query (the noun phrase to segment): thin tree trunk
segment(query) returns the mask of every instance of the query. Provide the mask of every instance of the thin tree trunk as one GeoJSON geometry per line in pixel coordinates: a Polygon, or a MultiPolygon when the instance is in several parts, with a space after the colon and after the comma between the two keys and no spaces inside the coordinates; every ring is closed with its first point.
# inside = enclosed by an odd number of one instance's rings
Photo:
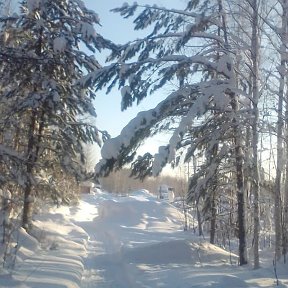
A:
{"type": "Polygon", "coordinates": [[[3,237],[2,244],[7,245],[9,241],[11,229],[11,221],[12,201],[12,195],[8,189],[6,188],[7,189],[0,194],[2,194],[1,197],[2,198],[0,210],[2,215],[1,215],[3,219],[3,223],[1,223],[3,227],[3,237]]]}
{"type": "Polygon", "coordinates": [[[258,145],[259,135],[258,131],[259,113],[258,105],[259,99],[259,85],[258,81],[259,77],[259,37],[258,32],[259,28],[258,17],[258,0],[253,0],[250,4],[252,8],[253,12],[252,19],[252,37],[251,54],[253,71],[252,78],[252,93],[253,103],[252,101],[253,109],[252,136],[253,161],[252,163],[253,179],[252,183],[253,203],[253,219],[254,225],[253,229],[254,259],[254,267],[255,269],[259,268],[259,233],[260,229],[259,202],[259,176],[258,153],[258,145]]]}
{"type": "Polygon", "coordinates": [[[28,142],[28,148],[27,150],[28,160],[26,165],[27,181],[24,191],[24,205],[23,210],[22,227],[29,231],[32,221],[33,211],[34,198],[33,193],[33,184],[31,180],[33,174],[33,170],[36,163],[39,155],[40,145],[42,139],[44,128],[44,109],[39,118],[40,119],[39,124],[37,131],[37,135],[35,135],[37,118],[37,112],[35,111],[32,112],[31,120],[29,129],[28,142]]]}
{"type": "Polygon", "coordinates": [[[31,183],[27,183],[27,184],[24,191],[24,202],[23,213],[22,222],[22,226],[27,232],[31,228],[33,211],[33,206],[34,200],[32,196],[32,187],[31,183]]]}
{"type": "MultiPolygon", "coordinates": [[[[285,150],[286,155],[285,180],[284,200],[283,219],[283,224],[284,228],[282,232],[283,233],[282,238],[282,255],[283,253],[285,264],[286,262],[286,257],[288,249],[288,109],[286,106],[285,115],[285,126],[286,131],[285,138],[285,146],[286,152],[285,150]]],[[[288,94],[286,91],[286,101],[288,101],[288,94]]]]}
{"type": "MultiPolygon", "coordinates": [[[[196,203],[197,222],[198,224],[198,235],[201,236],[203,235],[202,222],[201,211],[200,213],[199,206],[199,198],[196,203]]],[[[197,171],[197,160],[195,156],[193,156],[193,163],[194,175],[197,171]]]]}
{"type": "Polygon", "coordinates": [[[211,212],[210,229],[210,242],[211,244],[215,244],[216,225],[216,217],[217,213],[215,197],[215,193],[213,192],[211,203],[211,212]]]}
{"type": "Polygon", "coordinates": [[[32,174],[35,162],[35,156],[36,156],[34,152],[35,142],[35,137],[34,132],[35,134],[36,118],[36,111],[32,111],[31,119],[29,128],[28,137],[27,154],[26,173],[27,177],[26,184],[24,191],[24,202],[22,220],[22,227],[28,231],[31,226],[32,220],[33,206],[34,198],[33,200],[32,189],[32,181],[31,183],[32,174]]]}
{"type": "MultiPolygon", "coordinates": [[[[247,258],[246,228],[245,205],[244,183],[243,160],[243,151],[241,126],[239,123],[239,103],[238,98],[233,91],[226,91],[230,94],[232,111],[234,115],[232,116],[233,130],[233,136],[235,151],[236,182],[237,198],[238,209],[237,213],[238,217],[238,227],[239,249],[239,262],[240,266],[244,265],[248,263],[247,258]]],[[[219,13],[222,13],[222,27],[224,34],[225,45],[227,50],[229,51],[228,35],[227,30],[226,24],[225,15],[223,8],[222,0],[218,0],[219,13]]],[[[236,82],[235,74],[233,75],[234,72],[231,66],[231,82],[236,82]]]]}
{"type": "MultiPolygon", "coordinates": [[[[31,226],[32,222],[33,208],[34,201],[33,190],[33,185],[32,180],[33,170],[38,157],[40,147],[40,143],[42,139],[42,135],[44,128],[44,113],[45,115],[44,108],[37,120],[37,110],[33,110],[32,113],[31,118],[28,135],[27,156],[27,161],[26,168],[27,178],[26,185],[24,191],[24,202],[22,222],[22,227],[28,230],[31,226]],[[38,130],[36,126],[37,122],[39,125],[38,130]],[[37,129],[37,135],[34,134],[37,129]],[[36,121],[39,120],[39,122],[36,121]]],[[[39,33],[38,41],[35,49],[35,53],[39,56],[43,55],[42,54],[43,29],[41,26],[39,33]]],[[[41,72],[41,63],[38,67],[39,73],[41,72]]]]}
{"type": "Polygon", "coordinates": [[[283,107],[283,96],[279,93],[278,113],[277,132],[277,162],[275,184],[274,206],[275,236],[275,255],[277,260],[279,260],[281,256],[281,201],[281,183],[282,171],[283,163],[282,165],[283,157],[283,141],[282,137],[283,121],[282,117],[283,107]]]}
{"type": "Polygon", "coordinates": [[[202,219],[200,211],[198,205],[198,204],[197,202],[196,208],[197,214],[198,230],[198,235],[201,236],[203,235],[202,222],[201,218],[202,219]]]}
{"type": "MultiPolygon", "coordinates": [[[[234,92],[230,92],[231,103],[231,107],[234,115],[232,116],[233,132],[234,147],[235,159],[236,181],[237,208],[237,215],[238,229],[237,234],[239,242],[239,264],[240,266],[244,265],[248,263],[247,256],[246,230],[246,218],[245,214],[246,208],[246,200],[244,180],[244,169],[243,164],[244,158],[242,138],[241,126],[239,122],[239,101],[237,96],[234,92]]],[[[228,42],[227,32],[225,39],[228,47],[228,42]]],[[[223,30],[226,31],[225,24],[223,30]]],[[[218,0],[220,4],[223,1],[218,0]]],[[[223,20],[224,24],[226,22],[223,20]]]]}
{"type": "Polygon", "coordinates": [[[278,97],[278,105],[277,134],[277,159],[276,168],[275,189],[274,204],[275,238],[275,255],[277,261],[281,258],[281,241],[282,237],[281,228],[281,211],[282,207],[281,202],[281,183],[283,163],[283,126],[284,128],[283,113],[284,90],[285,84],[286,65],[287,29],[287,11],[288,9],[287,4],[287,0],[282,1],[283,12],[282,19],[281,44],[280,52],[281,62],[281,66],[279,70],[280,78],[278,97]]]}
{"type": "MultiPolygon", "coordinates": [[[[238,227],[239,249],[239,262],[240,266],[247,264],[247,250],[246,235],[246,231],[245,202],[244,188],[243,175],[243,154],[242,147],[240,143],[239,144],[240,140],[236,135],[235,140],[235,147],[236,169],[236,178],[237,188],[238,220],[238,227]]],[[[234,129],[236,130],[240,128],[239,127],[234,129]]],[[[234,132],[237,133],[237,131],[234,132]]]]}
{"type": "MultiPolygon", "coordinates": [[[[284,201],[283,222],[284,226],[282,238],[283,239],[282,242],[282,255],[283,253],[285,264],[286,262],[286,257],[288,249],[288,150],[287,148],[288,138],[286,135],[286,167],[285,171],[286,175],[285,183],[284,200],[284,201]]],[[[288,111],[287,109],[286,114],[288,114],[288,111]]],[[[288,117],[285,119],[288,121],[288,117]]],[[[287,134],[288,132],[288,131],[286,132],[287,134]]]]}
{"type": "MultiPolygon", "coordinates": [[[[218,176],[216,172],[214,177],[212,185],[212,189],[211,194],[212,192],[211,198],[211,202],[210,207],[211,211],[210,230],[210,242],[211,244],[215,244],[216,225],[217,212],[216,201],[217,184],[218,184],[217,176],[218,176]]],[[[218,149],[218,144],[215,144],[212,149],[211,156],[211,161],[215,158],[217,157],[218,149]]]]}

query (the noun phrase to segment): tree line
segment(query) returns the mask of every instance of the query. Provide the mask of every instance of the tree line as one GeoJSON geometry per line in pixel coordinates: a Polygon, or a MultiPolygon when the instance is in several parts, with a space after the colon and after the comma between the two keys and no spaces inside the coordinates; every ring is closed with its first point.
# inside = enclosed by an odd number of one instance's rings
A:
{"type": "Polygon", "coordinates": [[[159,188],[162,184],[172,188],[175,192],[175,196],[184,197],[186,193],[187,189],[187,178],[185,174],[180,171],[177,176],[173,174],[169,175],[168,173],[166,174],[160,175],[157,177],[148,177],[142,180],[131,177],[131,169],[125,168],[120,170],[114,171],[107,176],[99,179],[101,185],[101,189],[118,194],[123,195],[129,195],[129,193],[139,190],[144,189],[148,190],[149,192],[159,198],[159,188]]]}

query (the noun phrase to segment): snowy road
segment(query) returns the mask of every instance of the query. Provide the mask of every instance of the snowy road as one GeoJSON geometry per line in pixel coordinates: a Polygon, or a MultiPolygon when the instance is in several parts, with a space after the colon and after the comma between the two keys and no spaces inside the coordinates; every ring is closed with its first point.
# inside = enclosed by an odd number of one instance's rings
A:
{"type": "Polygon", "coordinates": [[[159,241],[168,240],[171,238],[171,231],[178,232],[181,228],[181,223],[166,222],[168,218],[165,215],[165,221],[161,224],[161,216],[158,215],[164,212],[158,206],[164,204],[157,201],[154,197],[140,194],[130,197],[128,201],[124,198],[104,199],[100,204],[95,196],[95,204],[98,214],[92,222],[79,222],[75,223],[84,229],[90,236],[87,247],[88,251],[88,256],[85,260],[85,270],[82,282],[82,288],[99,287],[97,288],[115,287],[123,288],[146,287],[150,287],[140,281],[143,270],[139,269],[136,264],[131,262],[131,256],[128,251],[134,251],[135,248],[146,246],[150,243],[159,243],[159,241]],[[153,228],[157,223],[165,227],[165,232],[163,229],[155,232],[155,227],[153,228]],[[150,198],[154,202],[147,201],[150,198]]]}
{"type": "MultiPolygon", "coordinates": [[[[95,211],[93,219],[85,220],[82,208],[75,214],[75,224],[81,227],[89,236],[87,244],[87,257],[84,261],[84,273],[82,279],[81,288],[126,288],[177,287],[181,288],[202,287],[225,287],[226,281],[235,287],[248,287],[245,281],[236,276],[231,274],[233,267],[229,264],[230,254],[224,251],[203,241],[191,233],[183,232],[181,214],[176,208],[165,202],[161,202],[145,191],[140,191],[129,197],[114,197],[110,194],[105,194],[92,196],[87,195],[87,202],[91,205],[87,211],[95,211]],[[209,276],[214,273],[213,279],[209,276]],[[212,265],[205,263],[209,261],[212,265]],[[83,219],[79,219],[80,214],[83,219]]],[[[238,258],[231,256],[235,263],[238,258]]]]}
{"type": "MultiPolygon", "coordinates": [[[[102,191],[94,195],[84,195],[78,205],[73,207],[64,206],[50,209],[45,213],[38,215],[34,223],[38,229],[37,240],[29,235],[23,230],[19,238],[19,249],[15,268],[10,274],[0,273],[0,288],[156,288],[198,288],[211,287],[215,288],[268,287],[276,287],[273,267],[270,263],[274,253],[267,251],[267,265],[262,261],[263,268],[255,271],[249,267],[237,267],[237,256],[209,243],[198,237],[191,231],[184,232],[182,228],[183,215],[173,206],[163,201],[162,202],[146,191],[142,190],[136,192],[128,197],[119,197],[102,191]]],[[[281,287],[288,287],[287,265],[277,265],[277,271],[281,287]]]]}
{"type": "Polygon", "coordinates": [[[87,244],[87,250],[88,254],[84,261],[85,270],[82,279],[82,288],[88,288],[97,287],[99,288],[116,287],[122,288],[137,287],[135,281],[132,276],[134,275],[129,270],[129,265],[126,264],[121,254],[121,243],[115,240],[118,237],[112,233],[114,232],[106,228],[97,226],[93,223],[82,225],[80,224],[84,230],[93,231],[87,244]]]}
{"type": "MultiPolygon", "coordinates": [[[[200,239],[191,232],[183,232],[182,215],[176,208],[165,202],[159,200],[145,191],[139,191],[127,197],[116,197],[104,193],[88,200],[97,212],[96,216],[92,221],[75,223],[84,229],[90,237],[87,245],[88,253],[84,263],[85,267],[81,288],[152,288],[157,287],[174,288],[213,287],[217,288],[244,287],[274,287],[275,283],[272,268],[255,271],[248,269],[242,269],[237,266],[237,257],[223,250],[200,239]],[[230,255],[233,262],[232,266],[230,262],[230,255]]],[[[288,287],[287,276],[282,282],[283,287],[288,287]]],[[[282,274],[286,276],[285,267],[282,274]]]]}

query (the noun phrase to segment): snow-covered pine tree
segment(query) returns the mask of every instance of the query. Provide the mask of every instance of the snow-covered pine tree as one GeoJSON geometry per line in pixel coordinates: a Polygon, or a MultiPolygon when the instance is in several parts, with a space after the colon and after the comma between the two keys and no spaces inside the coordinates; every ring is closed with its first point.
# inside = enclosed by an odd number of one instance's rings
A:
{"type": "Polygon", "coordinates": [[[188,198],[190,201],[202,198],[209,200],[213,194],[203,192],[214,191],[215,178],[227,161],[234,164],[233,174],[237,177],[235,182],[238,198],[238,217],[240,265],[247,264],[246,248],[244,199],[243,178],[243,161],[242,144],[243,136],[241,124],[243,117],[239,100],[240,94],[246,95],[237,88],[232,54],[228,39],[227,24],[223,16],[224,12],[222,1],[210,1],[189,1],[186,10],[168,9],[155,6],[124,5],[114,10],[125,17],[133,16],[138,8],[143,9],[134,20],[136,30],[144,29],[148,26],[152,27],[152,32],[145,38],[129,42],[110,57],[115,63],[86,77],[84,82],[94,82],[98,89],[102,88],[107,85],[108,91],[118,82],[122,95],[122,109],[126,109],[135,102],[139,103],[143,98],[173,81],[180,84],[178,89],[171,93],[153,109],[139,113],[122,131],[118,137],[111,139],[105,143],[101,153],[103,158],[96,167],[96,176],[107,175],[110,171],[134,160],[137,149],[143,140],[152,135],[164,130],[174,130],[168,144],[159,148],[159,152],[153,156],[147,153],[143,158],[138,157],[134,163],[134,167],[141,177],[151,174],[158,175],[167,162],[177,166],[177,158],[181,152],[186,161],[190,161],[198,153],[205,155],[203,164],[197,172],[191,179],[188,198]],[[218,146],[217,152],[214,145],[218,146]]]}
{"type": "Polygon", "coordinates": [[[99,25],[99,19],[96,13],[86,8],[83,2],[79,0],[29,0],[21,2],[20,14],[12,17],[2,17],[3,25],[1,29],[2,43],[0,50],[1,60],[1,107],[6,107],[1,117],[2,134],[8,128],[14,140],[17,134],[21,136],[16,148],[12,142],[5,142],[5,151],[12,150],[22,161],[17,170],[10,171],[14,176],[14,183],[22,188],[24,199],[22,226],[28,229],[31,223],[34,196],[38,193],[37,184],[41,175],[49,174],[53,169],[54,165],[60,164],[66,173],[73,174],[77,179],[81,179],[84,175],[81,162],[84,161],[82,143],[99,142],[99,132],[96,127],[78,120],[82,114],[95,115],[94,108],[92,102],[95,96],[92,90],[92,84],[86,82],[85,87],[79,85],[79,81],[88,73],[97,71],[100,67],[99,63],[94,57],[83,51],[83,44],[92,54],[105,48],[114,49],[115,45],[97,33],[94,25],[99,25]]]}

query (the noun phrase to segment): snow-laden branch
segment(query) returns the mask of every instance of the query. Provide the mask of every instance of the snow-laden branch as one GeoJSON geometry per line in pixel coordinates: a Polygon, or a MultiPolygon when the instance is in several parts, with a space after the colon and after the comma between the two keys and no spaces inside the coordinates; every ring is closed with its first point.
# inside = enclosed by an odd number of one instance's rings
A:
{"type": "Polygon", "coordinates": [[[137,142],[143,140],[150,135],[151,129],[155,124],[160,122],[167,117],[176,116],[180,116],[184,113],[183,109],[194,104],[198,92],[197,87],[191,86],[193,87],[185,87],[177,91],[170,94],[166,99],[161,102],[153,109],[146,111],[142,111],[123,128],[119,136],[107,140],[104,144],[101,151],[102,160],[96,165],[96,174],[100,175],[105,174],[106,166],[109,161],[113,160],[117,161],[123,152],[132,151],[136,149],[139,145],[134,141],[138,136],[137,142]],[[177,102],[178,109],[175,109],[175,105],[177,102]],[[181,110],[181,105],[183,105],[181,110]],[[142,132],[146,131],[146,133],[142,132]]]}

